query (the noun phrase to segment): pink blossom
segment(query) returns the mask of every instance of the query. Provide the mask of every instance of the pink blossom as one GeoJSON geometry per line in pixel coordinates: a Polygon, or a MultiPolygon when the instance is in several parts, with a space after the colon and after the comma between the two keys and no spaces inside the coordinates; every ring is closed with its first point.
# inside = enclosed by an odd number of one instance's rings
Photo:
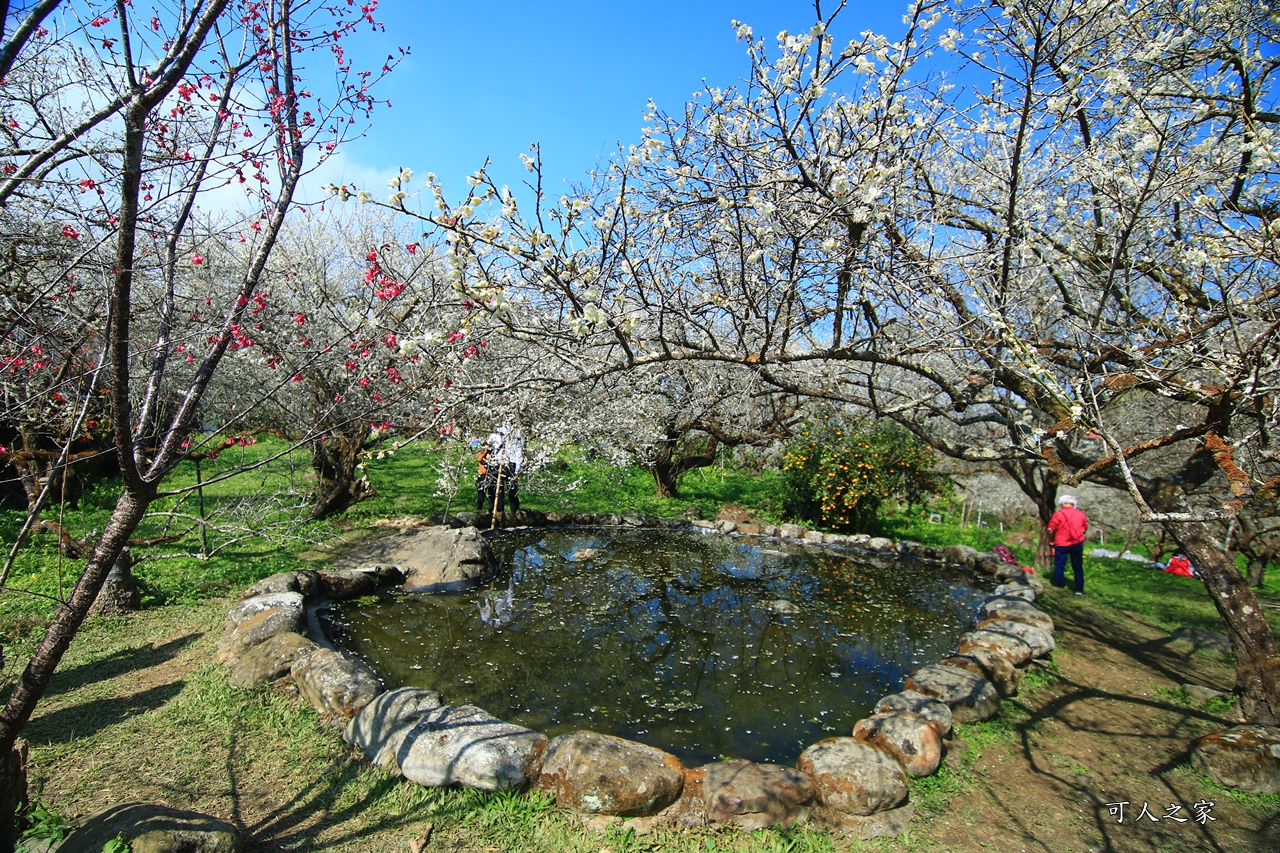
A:
{"type": "Polygon", "coordinates": [[[205,260],[204,256],[198,252],[191,257],[191,264],[198,266],[204,264],[205,260]]]}
{"type": "Polygon", "coordinates": [[[61,232],[64,237],[74,240],[79,238],[80,232],[75,229],[70,225],[65,225],[61,232]]]}

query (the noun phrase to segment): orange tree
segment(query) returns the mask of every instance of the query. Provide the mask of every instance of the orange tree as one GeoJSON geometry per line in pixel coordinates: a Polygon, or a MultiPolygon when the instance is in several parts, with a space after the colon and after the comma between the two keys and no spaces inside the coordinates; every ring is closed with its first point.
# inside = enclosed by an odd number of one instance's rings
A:
{"type": "Polygon", "coordinates": [[[808,425],[784,453],[782,468],[787,482],[787,511],[792,517],[836,530],[866,531],[872,526],[882,505],[889,500],[915,504],[950,488],[950,479],[934,471],[937,455],[907,430],[888,422],[846,425],[824,418],[808,425]]]}

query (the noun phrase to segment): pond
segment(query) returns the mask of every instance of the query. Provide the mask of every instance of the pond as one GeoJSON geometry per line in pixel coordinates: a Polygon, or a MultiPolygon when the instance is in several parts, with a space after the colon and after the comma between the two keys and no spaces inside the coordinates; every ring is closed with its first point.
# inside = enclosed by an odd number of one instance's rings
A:
{"type": "Polygon", "coordinates": [[[952,653],[957,636],[972,625],[985,595],[963,570],[845,550],[772,541],[664,530],[518,530],[492,540],[503,569],[490,587],[459,594],[429,595],[391,591],[370,599],[335,603],[320,615],[328,636],[373,666],[388,687],[413,686],[438,690],[450,704],[474,704],[501,718],[551,736],[582,729],[617,735],[671,751],[689,766],[729,757],[792,765],[803,748],[827,736],[846,735],[883,695],[898,691],[909,671],[952,653]]]}

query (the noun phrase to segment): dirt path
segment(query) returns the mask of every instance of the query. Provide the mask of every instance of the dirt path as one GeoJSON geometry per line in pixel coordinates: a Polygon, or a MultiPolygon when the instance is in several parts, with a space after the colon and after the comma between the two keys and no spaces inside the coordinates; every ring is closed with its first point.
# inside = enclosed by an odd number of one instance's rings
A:
{"type": "Polygon", "coordinates": [[[972,793],[954,800],[947,814],[921,822],[924,849],[1060,852],[1067,851],[1280,851],[1280,817],[1261,798],[1241,798],[1207,784],[1184,764],[1189,741],[1238,721],[1235,709],[1187,700],[1179,685],[1190,683],[1228,691],[1235,675],[1229,661],[1217,654],[1193,651],[1188,641],[1176,641],[1135,619],[1107,619],[1083,599],[1053,594],[1041,604],[1055,617],[1058,649],[1054,658],[1060,679],[1021,704],[1016,745],[988,747],[972,768],[975,778],[972,793]],[[1144,806],[1159,822],[1141,815],[1144,806]]]}

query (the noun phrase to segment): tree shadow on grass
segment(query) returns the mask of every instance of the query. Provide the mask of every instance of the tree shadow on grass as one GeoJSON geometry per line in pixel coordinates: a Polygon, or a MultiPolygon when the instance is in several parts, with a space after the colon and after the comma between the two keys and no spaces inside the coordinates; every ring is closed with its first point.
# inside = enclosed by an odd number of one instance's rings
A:
{"type": "MultiPolygon", "coordinates": [[[[1060,793],[1059,802],[1081,803],[1103,851],[1196,849],[1224,853],[1239,848],[1242,834],[1248,838],[1248,849],[1280,849],[1276,819],[1260,819],[1254,826],[1231,826],[1216,819],[1197,822],[1191,807],[1195,797],[1204,794],[1195,774],[1185,775],[1186,752],[1169,753],[1169,740],[1187,744],[1206,729],[1226,728],[1234,723],[1217,713],[1137,692],[1140,684],[1119,692],[1059,675],[1048,699],[1041,704],[1009,699],[1026,713],[1013,726],[1022,760],[1032,775],[1039,777],[1060,793]],[[1084,735],[1103,752],[1169,757],[1157,764],[1143,767],[1140,759],[1127,772],[1143,774],[1160,799],[1150,798],[1139,781],[1131,791],[1113,789],[1122,778],[1114,768],[1108,777],[1095,778],[1092,758],[1060,756],[1061,735],[1052,733],[1051,724],[1077,735],[1084,735]],[[1138,820],[1148,799],[1154,819],[1138,820]],[[1179,805],[1172,818],[1165,811],[1179,805]],[[1090,766],[1072,766],[1071,760],[1090,766]]],[[[1053,609],[1060,641],[1072,646],[1072,636],[1110,646],[1132,661],[1134,674],[1144,683],[1154,673],[1178,684],[1192,676],[1207,681],[1222,677],[1223,662],[1203,661],[1200,667],[1189,665],[1188,657],[1168,648],[1169,637],[1147,638],[1142,631],[1077,602],[1061,603],[1053,609]]],[[[1011,824],[1028,850],[1051,850],[1032,819],[1019,817],[1026,790],[1006,796],[991,789],[987,794],[1007,811],[1011,824]]]]}
{"type": "Polygon", "coordinates": [[[185,681],[163,684],[125,696],[112,696],[72,705],[34,718],[24,730],[24,737],[34,743],[66,743],[92,735],[127,718],[155,710],[167,703],[183,689],[185,681]]]}
{"type": "MultiPolygon", "coordinates": [[[[393,830],[404,828],[417,832],[423,822],[430,820],[457,822],[472,808],[464,797],[436,797],[430,814],[414,808],[370,820],[367,813],[385,798],[393,796],[396,788],[413,784],[381,773],[372,784],[360,782],[359,776],[377,771],[346,756],[336,757],[287,802],[259,816],[247,820],[243,808],[254,792],[243,790],[236,768],[237,742],[233,741],[226,761],[234,805],[231,819],[244,833],[246,853],[272,853],[282,849],[320,851],[338,848],[393,830]],[[353,799],[347,789],[358,785],[363,796],[353,799]]],[[[401,849],[402,843],[394,845],[387,843],[383,849],[401,849]]]]}
{"type": "MultiPolygon", "coordinates": [[[[1122,622],[1084,604],[1061,599],[1044,609],[1054,616],[1059,634],[1075,634],[1115,648],[1139,663],[1175,683],[1196,683],[1227,692],[1231,692],[1233,684],[1221,682],[1221,676],[1208,671],[1220,665],[1232,666],[1231,662],[1180,653],[1170,646],[1174,639],[1167,635],[1150,638],[1122,622]],[[1217,680],[1217,684],[1206,683],[1217,680]]],[[[1163,633],[1152,627],[1153,632],[1163,633]]]]}
{"type": "Polygon", "coordinates": [[[46,698],[77,690],[89,684],[103,681],[160,665],[174,658],[184,649],[202,636],[202,632],[192,632],[159,645],[149,644],[122,649],[107,656],[74,666],[58,669],[45,694],[46,698]]]}
{"type": "MultiPolygon", "coordinates": [[[[1216,819],[1196,822],[1192,808],[1194,781],[1179,774],[1186,756],[1176,756],[1146,770],[1148,780],[1167,798],[1149,801],[1151,814],[1157,819],[1144,823],[1137,818],[1148,801],[1142,791],[1121,792],[1107,791],[1100,797],[1099,782],[1092,774],[1077,775],[1075,769],[1049,763],[1045,749],[1036,747],[1036,734],[1046,721],[1054,720],[1070,729],[1099,737],[1101,744],[1124,738],[1124,750],[1139,751],[1141,740],[1193,739],[1196,720],[1223,727],[1231,724],[1218,715],[1162,701],[1104,690],[1062,678],[1056,687],[1061,694],[1038,708],[1027,708],[1030,717],[1014,726],[1023,760],[1034,774],[1044,777],[1069,794],[1072,801],[1087,803],[1092,810],[1093,828],[1101,838],[1103,851],[1195,849],[1225,853],[1237,849],[1242,830],[1258,845],[1247,849],[1280,849],[1274,842],[1280,841],[1275,819],[1259,821],[1256,827],[1225,826],[1216,819]],[[1123,703],[1134,718],[1165,714],[1174,718],[1164,734],[1143,735],[1117,718],[1112,729],[1082,713],[1073,721],[1072,708],[1086,702],[1123,703]],[[1171,819],[1165,811],[1172,804],[1182,807],[1171,819]],[[1142,840],[1135,834],[1135,824],[1142,824],[1142,840]],[[1123,802],[1124,813],[1111,811],[1123,802]]],[[[1009,816],[1030,849],[1041,849],[1035,827],[1017,818],[1019,802],[1007,802],[1009,816]]]]}

